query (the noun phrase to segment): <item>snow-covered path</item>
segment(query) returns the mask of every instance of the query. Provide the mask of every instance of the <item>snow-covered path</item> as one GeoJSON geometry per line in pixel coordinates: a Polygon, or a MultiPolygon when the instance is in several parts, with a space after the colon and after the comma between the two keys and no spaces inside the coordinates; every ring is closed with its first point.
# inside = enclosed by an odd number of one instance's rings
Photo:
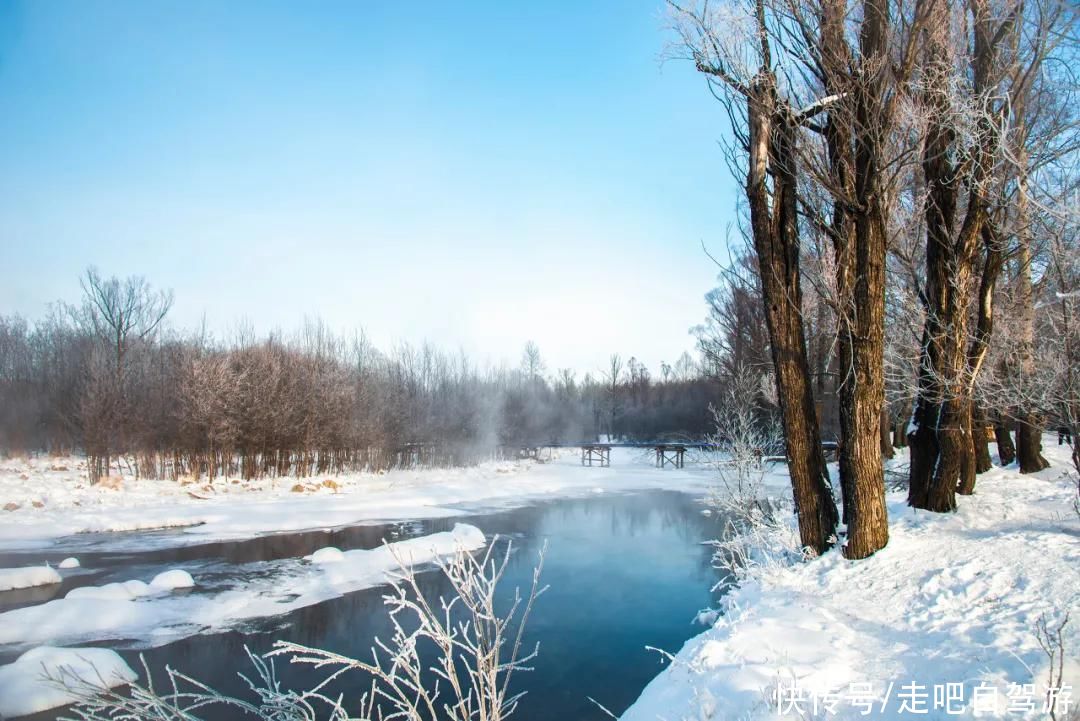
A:
{"type": "Polygon", "coordinates": [[[957,514],[939,515],[908,509],[903,492],[888,495],[891,538],[888,547],[869,559],[852,563],[835,551],[818,560],[797,566],[762,568],[726,599],[729,608],[713,628],[688,642],[668,669],[649,685],[637,703],[622,716],[623,721],[762,718],[865,718],[902,718],[925,712],[929,718],[964,717],[1046,718],[1043,709],[1048,661],[1036,638],[1036,625],[1042,616],[1054,627],[1071,611],[1072,619],[1063,632],[1068,666],[1064,683],[1080,684],[1080,521],[1072,505],[1076,492],[1075,479],[1066,481],[1067,455],[1051,445],[1045,449],[1053,467],[1041,473],[1024,477],[1014,469],[995,469],[979,477],[976,495],[961,498],[957,514]]]}

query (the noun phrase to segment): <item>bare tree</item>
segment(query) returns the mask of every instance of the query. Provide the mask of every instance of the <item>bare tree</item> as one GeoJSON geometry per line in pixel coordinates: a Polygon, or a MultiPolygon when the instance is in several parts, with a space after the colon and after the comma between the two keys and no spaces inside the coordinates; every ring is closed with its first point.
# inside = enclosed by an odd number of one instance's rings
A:
{"type": "Polygon", "coordinates": [[[544,371],[544,365],[539,348],[536,343],[532,341],[528,341],[525,346],[523,351],[521,364],[522,370],[526,377],[531,383],[535,384],[539,382],[544,371]]]}
{"type": "Polygon", "coordinates": [[[798,127],[805,117],[784,98],[774,70],[773,51],[764,0],[748,4],[736,2],[682,6],[670,1],[679,42],[678,52],[686,55],[708,79],[710,90],[725,104],[738,140],[740,160],[745,160],[745,191],[749,209],[751,235],[756,253],[794,496],[803,545],[820,554],[832,545],[838,518],[830,488],[814,401],[803,325],[797,187],[798,127]]]}
{"type": "Polygon", "coordinates": [[[87,379],[89,396],[83,407],[83,422],[99,426],[88,431],[95,439],[93,456],[99,454],[103,463],[92,462],[90,467],[103,469],[106,476],[110,471],[110,456],[123,452],[129,408],[128,403],[127,360],[133,346],[151,340],[172,306],[173,294],[167,291],[155,292],[142,277],[132,277],[122,280],[115,277],[103,278],[95,268],[89,268],[82,281],[84,298],[81,306],[70,311],[84,327],[90,331],[110,358],[111,370],[107,376],[100,367],[87,379]]]}

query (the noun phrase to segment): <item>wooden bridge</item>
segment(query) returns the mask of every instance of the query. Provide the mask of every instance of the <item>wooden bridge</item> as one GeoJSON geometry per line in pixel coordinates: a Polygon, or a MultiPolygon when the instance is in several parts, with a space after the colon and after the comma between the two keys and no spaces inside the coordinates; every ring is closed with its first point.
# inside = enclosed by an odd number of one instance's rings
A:
{"type": "MultiPolygon", "coordinates": [[[[700,442],[674,443],[670,442],[618,442],[614,443],[583,442],[574,444],[562,443],[553,443],[525,446],[520,447],[519,457],[543,461],[541,454],[543,449],[548,449],[548,459],[553,448],[581,448],[581,466],[611,467],[611,448],[626,448],[649,449],[654,450],[656,467],[661,468],[671,467],[679,469],[684,467],[685,454],[688,449],[703,450],[722,450],[723,444],[700,442]]],[[[827,461],[838,460],[839,448],[838,443],[831,441],[824,441],[822,445],[827,461]]],[[[771,456],[761,455],[761,461],[767,463],[787,463],[786,455],[771,456]]]]}
{"type": "Polygon", "coordinates": [[[614,443],[583,442],[579,443],[552,443],[524,446],[520,446],[518,457],[543,461],[542,454],[543,449],[548,449],[548,455],[550,459],[550,450],[558,448],[581,448],[581,465],[590,466],[609,467],[611,463],[611,448],[622,448],[652,449],[655,455],[655,463],[657,468],[684,468],[685,454],[688,449],[713,450],[721,448],[718,444],[701,442],[697,443],[650,442],[618,442],[614,443]]]}

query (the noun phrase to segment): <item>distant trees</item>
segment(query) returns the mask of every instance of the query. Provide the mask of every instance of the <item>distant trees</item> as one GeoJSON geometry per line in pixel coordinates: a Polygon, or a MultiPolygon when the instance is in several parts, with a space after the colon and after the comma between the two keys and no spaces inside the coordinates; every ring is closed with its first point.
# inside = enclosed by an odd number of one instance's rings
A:
{"type": "Polygon", "coordinates": [[[134,422],[137,410],[132,404],[133,386],[141,380],[132,354],[142,351],[150,343],[172,305],[172,292],[155,292],[142,277],[132,277],[122,281],[116,278],[102,278],[96,269],[90,267],[81,283],[84,295],[82,305],[69,307],[69,312],[79,327],[95,341],[85,376],[80,413],[88,462],[94,469],[92,475],[109,474],[110,457],[115,450],[126,446],[130,437],[140,426],[134,422]]]}
{"type": "Polygon", "coordinates": [[[550,378],[538,345],[526,344],[519,369],[477,369],[463,354],[447,355],[429,345],[400,345],[387,354],[377,350],[362,335],[339,337],[317,322],[309,322],[294,335],[257,338],[248,329],[223,342],[204,332],[186,335],[165,327],[173,296],[139,279],[105,278],[92,269],[83,280],[84,298],[78,306],[60,306],[44,320],[32,324],[19,317],[0,317],[0,450],[65,452],[76,449],[86,452],[93,481],[120,466],[147,477],[307,475],[354,469],[379,469],[412,464],[464,464],[527,445],[592,440],[602,431],[616,437],[649,440],[667,435],[701,438],[709,431],[709,403],[715,396],[715,383],[702,375],[689,357],[681,358],[666,377],[655,379],[636,359],[625,364],[617,354],[602,381],[563,368],[550,378]]]}

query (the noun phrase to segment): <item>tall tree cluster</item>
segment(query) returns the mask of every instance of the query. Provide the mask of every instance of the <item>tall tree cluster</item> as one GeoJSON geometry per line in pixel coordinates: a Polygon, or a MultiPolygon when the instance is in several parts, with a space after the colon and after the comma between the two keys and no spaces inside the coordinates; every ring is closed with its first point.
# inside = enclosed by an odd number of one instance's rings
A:
{"type": "Polygon", "coordinates": [[[955,509],[957,493],[973,493],[977,474],[990,468],[986,428],[994,426],[1001,462],[1009,463],[1014,430],[1021,472],[1045,467],[1038,448],[1047,422],[1075,426],[1077,205],[1076,83],[1070,65],[1076,54],[1077,7],[1063,0],[702,0],[685,4],[670,0],[675,57],[691,60],[731,119],[727,164],[745,184],[739,213],[748,248],[712,295],[701,346],[707,365],[732,378],[738,366],[764,366],[773,379],[783,425],[802,542],[819,553],[835,540],[838,519],[846,525],[845,553],[854,559],[868,556],[888,543],[882,463],[896,445],[911,445],[909,504],[935,512],[955,509]],[[837,434],[842,515],[838,518],[821,452],[823,426],[837,434]]]}
{"type": "Polygon", "coordinates": [[[360,334],[342,338],[313,321],[291,336],[276,333],[260,339],[244,328],[222,341],[205,332],[183,333],[166,327],[172,294],[156,290],[141,278],[105,278],[92,268],[82,280],[83,300],[77,305],[55,304],[47,317],[33,324],[20,317],[0,317],[0,451],[85,452],[92,480],[121,468],[147,477],[300,475],[423,464],[458,465],[540,444],[584,442],[602,436],[649,441],[668,436],[702,438],[709,430],[709,403],[717,387],[687,355],[672,366],[663,364],[658,378],[636,359],[613,356],[609,368],[581,377],[567,368],[549,374],[537,345],[527,343],[518,367],[480,368],[462,354],[447,354],[429,345],[401,345],[388,352],[379,351],[360,334]]]}

